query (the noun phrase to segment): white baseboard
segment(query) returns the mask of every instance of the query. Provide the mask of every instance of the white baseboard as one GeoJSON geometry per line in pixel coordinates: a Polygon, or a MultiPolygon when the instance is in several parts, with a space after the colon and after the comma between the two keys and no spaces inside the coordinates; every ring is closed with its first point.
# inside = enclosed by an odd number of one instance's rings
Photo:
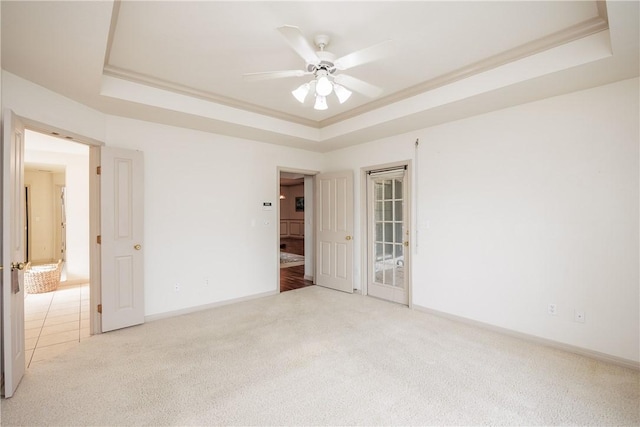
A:
{"type": "Polygon", "coordinates": [[[604,353],[567,344],[516,331],[463,317],[413,304],[412,308],[416,310],[431,314],[440,317],[489,330],[520,339],[584,356],[594,359],[614,364],[619,366],[636,370],[640,370],[640,362],[618,357],[604,353]]]}
{"type": "Polygon", "coordinates": [[[145,322],[149,322],[196,312],[222,306],[241,302],[274,295],[279,293],[276,291],[269,291],[267,292],[231,299],[193,307],[145,316],[145,322]]]}
{"type": "Polygon", "coordinates": [[[312,275],[306,275],[305,273],[304,278],[304,280],[312,281],[313,283],[314,279],[314,276],[312,275]]]}

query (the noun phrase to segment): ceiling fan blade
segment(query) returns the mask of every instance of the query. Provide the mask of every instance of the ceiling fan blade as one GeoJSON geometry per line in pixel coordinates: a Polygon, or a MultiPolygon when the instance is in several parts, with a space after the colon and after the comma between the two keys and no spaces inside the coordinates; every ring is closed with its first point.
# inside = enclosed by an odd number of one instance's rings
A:
{"type": "Polygon", "coordinates": [[[334,64],[338,70],[344,70],[381,59],[388,56],[392,53],[392,47],[393,45],[392,40],[387,40],[377,44],[352,53],[339,58],[334,61],[334,64]]]}
{"type": "Polygon", "coordinates": [[[264,80],[290,77],[301,77],[305,75],[311,74],[312,73],[301,70],[282,70],[284,71],[261,72],[251,73],[247,73],[242,76],[245,81],[259,81],[264,80]]]}
{"type": "Polygon", "coordinates": [[[278,28],[278,31],[282,34],[293,49],[309,64],[316,64],[320,62],[320,59],[316,53],[314,48],[303,35],[298,27],[286,25],[278,28]]]}
{"type": "Polygon", "coordinates": [[[351,76],[343,74],[339,74],[335,76],[334,81],[337,83],[371,98],[375,98],[381,95],[383,91],[383,89],[371,84],[351,76]]]}

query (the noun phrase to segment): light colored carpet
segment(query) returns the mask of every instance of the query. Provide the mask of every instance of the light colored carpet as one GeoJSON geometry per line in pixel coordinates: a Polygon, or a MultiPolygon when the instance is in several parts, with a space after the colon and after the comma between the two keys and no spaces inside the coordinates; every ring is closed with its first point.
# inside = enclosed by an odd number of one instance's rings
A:
{"type": "Polygon", "coordinates": [[[285,252],[280,251],[280,268],[286,268],[295,266],[304,265],[304,256],[285,252]]]}
{"type": "Polygon", "coordinates": [[[93,337],[61,357],[32,365],[13,398],[2,401],[2,425],[356,425],[568,425],[639,425],[639,373],[637,372],[462,324],[368,297],[337,292],[316,286],[155,322],[93,337]]]}

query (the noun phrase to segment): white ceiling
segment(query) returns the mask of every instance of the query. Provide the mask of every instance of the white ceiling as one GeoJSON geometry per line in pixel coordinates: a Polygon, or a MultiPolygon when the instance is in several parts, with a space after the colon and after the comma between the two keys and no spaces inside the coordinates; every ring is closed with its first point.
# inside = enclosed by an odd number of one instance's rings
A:
{"type": "Polygon", "coordinates": [[[638,76],[638,2],[551,1],[487,2],[416,1],[300,2],[143,1],[137,2],[64,2],[2,1],[2,65],[5,70],[109,114],[120,115],[320,151],[325,151],[541,98],[638,76]],[[285,25],[297,25],[309,40],[319,33],[332,37],[327,49],[339,57],[390,38],[394,53],[384,59],[347,70],[348,74],[383,88],[382,96],[373,100],[356,93],[343,105],[329,96],[329,109],[323,112],[298,103],[289,92],[310,78],[295,77],[255,82],[243,81],[243,73],[304,68],[304,63],[275,28],[285,25]]]}

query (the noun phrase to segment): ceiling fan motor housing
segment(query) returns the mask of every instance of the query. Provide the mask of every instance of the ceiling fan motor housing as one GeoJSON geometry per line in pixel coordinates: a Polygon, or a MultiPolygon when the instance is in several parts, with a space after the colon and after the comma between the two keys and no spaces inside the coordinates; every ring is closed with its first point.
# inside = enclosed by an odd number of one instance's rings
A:
{"type": "Polygon", "coordinates": [[[317,56],[320,58],[320,62],[313,64],[307,64],[307,71],[315,73],[319,70],[326,70],[328,74],[333,74],[336,70],[334,63],[335,59],[335,55],[329,52],[320,50],[316,52],[317,56]]]}

